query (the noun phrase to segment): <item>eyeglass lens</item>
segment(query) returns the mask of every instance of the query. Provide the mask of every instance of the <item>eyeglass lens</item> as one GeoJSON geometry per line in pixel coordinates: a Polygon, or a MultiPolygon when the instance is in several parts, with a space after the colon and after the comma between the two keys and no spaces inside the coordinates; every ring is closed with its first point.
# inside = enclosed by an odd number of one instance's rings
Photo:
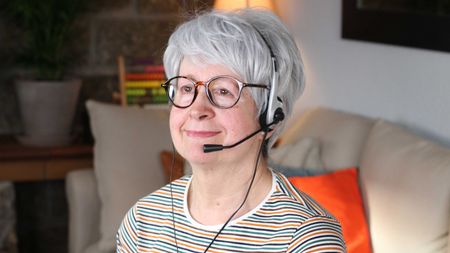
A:
{"type": "MultiPolygon", "coordinates": [[[[240,86],[238,82],[234,79],[229,77],[217,77],[212,79],[207,83],[203,84],[207,87],[207,94],[213,104],[225,108],[233,106],[238,100],[240,95],[240,86]]],[[[197,84],[191,80],[183,77],[178,77],[171,80],[169,84],[168,91],[169,96],[172,102],[177,106],[182,107],[186,107],[190,105],[193,101],[195,99],[196,87],[202,84],[199,81],[197,84]]]]}

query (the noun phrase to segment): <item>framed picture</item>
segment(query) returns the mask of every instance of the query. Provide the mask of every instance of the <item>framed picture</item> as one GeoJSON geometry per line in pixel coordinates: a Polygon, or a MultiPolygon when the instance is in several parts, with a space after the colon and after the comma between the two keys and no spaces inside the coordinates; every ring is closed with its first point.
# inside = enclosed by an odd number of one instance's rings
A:
{"type": "Polygon", "coordinates": [[[342,0],[342,38],[376,42],[420,48],[450,52],[450,0],[342,0]]]}

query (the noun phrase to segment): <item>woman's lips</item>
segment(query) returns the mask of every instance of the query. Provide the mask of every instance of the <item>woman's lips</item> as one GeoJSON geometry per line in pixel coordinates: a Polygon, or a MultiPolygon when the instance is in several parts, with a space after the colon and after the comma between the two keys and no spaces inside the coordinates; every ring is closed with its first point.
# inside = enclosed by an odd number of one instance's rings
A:
{"type": "Polygon", "coordinates": [[[190,137],[203,138],[207,138],[212,137],[220,133],[220,131],[202,131],[190,130],[186,130],[186,135],[190,137]]]}

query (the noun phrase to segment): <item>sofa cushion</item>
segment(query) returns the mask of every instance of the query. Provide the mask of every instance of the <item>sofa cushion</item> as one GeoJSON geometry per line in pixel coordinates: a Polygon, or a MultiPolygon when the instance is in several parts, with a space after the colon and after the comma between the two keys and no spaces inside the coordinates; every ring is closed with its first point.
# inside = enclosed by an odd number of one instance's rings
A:
{"type": "Polygon", "coordinates": [[[321,144],[321,159],[326,169],[332,169],[332,170],[351,167],[358,167],[362,148],[373,124],[373,120],[359,115],[343,112],[325,108],[317,108],[306,112],[300,119],[292,124],[282,135],[280,141],[280,145],[292,143],[301,138],[308,137],[312,137],[318,140],[321,144]]]}
{"type": "Polygon", "coordinates": [[[319,169],[324,168],[320,156],[320,142],[316,139],[307,137],[305,138],[298,139],[294,142],[279,146],[270,150],[269,155],[269,159],[270,163],[280,165],[284,167],[290,167],[315,168],[319,169]]]}
{"type": "Polygon", "coordinates": [[[288,177],[295,187],[309,195],[319,203],[340,221],[345,242],[349,253],[371,253],[370,237],[366,220],[363,203],[359,188],[357,168],[349,168],[325,174],[307,177],[288,177]]]}
{"type": "Polygon", "coordinates": [[[84,253],[112,253],[116,252],[115,246],[114,248],[107,249],[103,247],[100,247],[101,242],[100,241],[98,242],[93,244],[86,248],[83,252],[84,253]]]}
{"type": "Polygon", "coordinates": [[[423,139],[412,133],[388,122],[379,120],[375,125],[368,138],[363,154],[361,164],[361,184],[363,192],[366,196],[369,223],[374,252],[381,253],[397,252],[420,253],[447,253],[450,206],[450,150],[439,145],[423,139]]]}
{"type": "Polygon", "coordinates": [[[140,198],[163,186],[166,182],[159,158],[160,150],[171,148],[171,141],[168,123],[168,111],[163,109],[143,109],[135,107],[123,107],[91,101],[87,101],[87,106],[90,117],[92,132],[95,140],[94,153],[94,171],[96,176],[101,204],[100,221],[100,242],[97,246],[103,252],[115,247],[115,235],[120,223],[128,209],[140,198]]]}
{"type": "Polygon", "coordinates": [[[85,253],[84,249],[100,239],[100,200],[98,194],[97,181],[93,170],[76,170],[68,173],[65,179],[66,193],[69,210],[69,246],[69,253],[85,253]]]}
{"type": "Polygon", "coordinates": [[[281,173],[287,177],[294,176],[309,176],[321,174],[327,172],[323,166],[320,155],[320,142],[316,139],[308,137],[296,139],[295,142],[277,146],[276,148],[272,148],[269,153],[268,165],[274,170],[281,173]]]}

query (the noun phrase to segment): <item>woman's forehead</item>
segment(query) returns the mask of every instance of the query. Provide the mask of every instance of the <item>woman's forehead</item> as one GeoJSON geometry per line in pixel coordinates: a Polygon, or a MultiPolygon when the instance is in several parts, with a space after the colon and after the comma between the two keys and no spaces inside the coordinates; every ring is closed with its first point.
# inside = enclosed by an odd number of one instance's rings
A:
{"type": "Polygon", "coordinates": [[[196,57],[195,58],[189,57],[184,57],[180,64],[179,75],[191,77],[195,79],[199,78],[203,78],[207,76],[211,77],[219,75],[226,75],[234,77],[241,80],[241,77],[237,74],[232,69],[225,65],[221,63],[214,63],[202,60],[196,57]]]}

